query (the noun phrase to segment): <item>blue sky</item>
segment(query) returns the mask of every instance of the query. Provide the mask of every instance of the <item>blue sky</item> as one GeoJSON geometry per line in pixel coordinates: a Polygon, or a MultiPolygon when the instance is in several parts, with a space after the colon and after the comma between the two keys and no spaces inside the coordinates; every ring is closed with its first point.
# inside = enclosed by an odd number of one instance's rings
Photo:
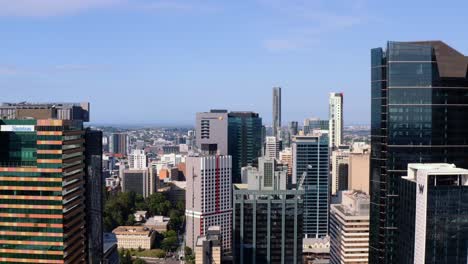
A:
{"type": "Polygon", "coordinates": [[[204,111],[214,108],[226,108],[232,110],[249,110],[259,112],[268,124],[271,120],[271,87],[278,85],[283,87],[283,121],[302,120],[308,116],[327,117],[328,92],[345,92],[345,123],[370,123],[370,68],[370,48],[384,46],[387,40],[443,40],[463,53],[468,54],[468,40],[466,36],[468,1],[429,1],[311,0],[307,1],[281,0],[202,1],[188,0],[0,0],[0,101],[91,101],[92,121],[102,123],[192,124],[196,111],[204,111]]]}

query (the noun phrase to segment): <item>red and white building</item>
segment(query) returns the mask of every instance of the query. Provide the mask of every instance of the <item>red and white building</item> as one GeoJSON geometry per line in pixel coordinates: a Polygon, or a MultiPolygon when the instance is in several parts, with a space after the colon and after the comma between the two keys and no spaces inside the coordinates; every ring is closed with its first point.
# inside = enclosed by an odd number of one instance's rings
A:
{"type": "Polygon", "coordinates": [[[222,239],[223,253],[229,254],[231,250],[232,222],[232,160],[231,156],[223,155],[216,155],[202,156],[189,156],[186,160],[186,177],[187,181],[186,194],[186,245],[194,249],[198,237],[205,235],[210,226],[220,226],[222,239]]]}

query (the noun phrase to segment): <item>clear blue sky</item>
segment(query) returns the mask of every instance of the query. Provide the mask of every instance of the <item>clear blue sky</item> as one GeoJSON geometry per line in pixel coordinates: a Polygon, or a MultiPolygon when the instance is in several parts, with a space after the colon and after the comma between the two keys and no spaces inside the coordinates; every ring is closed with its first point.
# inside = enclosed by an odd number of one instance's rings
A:
{"type": "Polygon", "coordinates": [[[278,85],[283,86],[283,121],[300,120],[312,116],[327,118],[328,92],[341,91],[345,93],[345,123],[369,123],[370,117],[369,49],[384,46],[387,40],[426,40],[439,39],[468,55],[467,20],[468,1],[439,1],[303,0],[248,0],[231,1],[157,0],[0,0],[0,101],[90,101],[92,105],[92,121],[103,123],[153,123],[192,124],[196,111],[204,111],[214,108],[226,108],[232,110],[250,110],[259,112],[268,124],[271,120],[271,87],[278,85]]]}

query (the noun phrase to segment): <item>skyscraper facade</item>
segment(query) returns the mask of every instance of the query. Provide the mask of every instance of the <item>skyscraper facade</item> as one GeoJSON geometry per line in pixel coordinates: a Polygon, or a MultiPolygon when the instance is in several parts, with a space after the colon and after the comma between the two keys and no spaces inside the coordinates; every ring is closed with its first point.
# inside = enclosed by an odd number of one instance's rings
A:
{"type": "Polygon", "coordinates": [[[232,172],[233,182],[237,183],[241,183],[241,168],[250,164],[255,164],[262,151],[262,120],[258,113],[250,112],[230,112],[228,115],[228,153],[232,158],[232,172]]]}
{"type": "Polygon", "coordinates": [[[186,177],[187,181],[186,194],[186,245],[195,250],[197,237],[205,235],[209,227],[214,226],[220,226],[221,232],[223,253],[228,255],[231,253],[232,227],[232,184],[231,179],[232,161],[231,156],[222,156],[218,155],[202,156],[191,156],[186,158],[186,177]]]}
{"type": "Polygon", "coordinates": [[[339,147],[342,143],[343,129],[343,93],[330,93],[329,98],[329,131],[330,141],[329,143],[330,147],[334,149],[339,147]]]}
{"type": "Polygon", "coordinates": [[[264,152],[264,156],[265,156],[271,159],[277,159],[279,154],[279,142],[276,137],[266,137],[265,147],[264,152]]]}
{"type": "Polygon", "coordinates": [[[328,234],[329,212],[329,195],[330,191],[329,178],[329,156],[328,135],[325,133],[321,134],[306,136],[297,136],[293,138],[292,150],[293,154],[293,175],[292,184],[301,184],[305,192],[304,199],[303,232],[305,236],[309,238],[322,237],[328,234]],[[304,181],[300,180],[305,176],[304,181]]]}
{"type": "Polygon", "coordinates": [[[274,87],[273,90],[273,106],[272,104],[273,110],[273,116],[272,120],[273,136],[277,137],[278,138],[280,133],[281,125],[281,114],[282,116],[281,109],[281,87],[274,87]]]}
{"type": "Polygon", "coordinates": [[[459,168],[452,164],[408,164],[408,176],[400,178],[399,193],[400,197],[399,201],[397,223],[400,232],[397,244],[399,263],[412,264],[463,263],[468,262],[468,254],[467,250],[468,242],[468,203],[468,170],[459,168]]]}
{"type": "Polygon", "coordinates": [[[128,143],[129,145],[128,139],[128,135],[125,133],[113,133],[110,135],[109,142],[109,151],[114,154],[119,154],[125,156],[128,154],[128,143]]]}
{"type": "Polygon", "coordinates": [[[94,263],[102,254],[102,233],[90,234],[91,231],[101,232],[102,216],[91,211],[101,209],[101,187],[102,182],[100,166],[102,134],[83,129],[83,123],[89,116],[81,115],[88,110],[76,108],[77,104],[23,104],[8,104],[8,110],[0,109],[10,114],[0,119],[0,230],[0,260],[7,263],[94,263]],[[69,111],[64,108],[58,108],[57,105],[73,105],[74,111],[69,111]],[[87,221],[92,221],[96,226],[91,227],[87,221]],[[89,203],[93,199],[93,204],[89,203]]]}
{"type": "Polygon", "coordinates": [[[331,186],[331,194],[336,195],[340,191],[348,190],[349,178],[349,165],[350,151],[345,149],[340,149],[332,151],[331,157],[332,173],[331,181],[332,179],[331,186]]]}
{"type": "Polygon", "coordinates": [[[228,155],[228,114],[227,110],[212,110],[209,112],[196,113],[196,145],[199,150],[205,153],[216,155],[228,155]]]}
{"type": "Polygon", "coordinates": [[[429,41],[425,42],[388,42],[386,52],[381,48],[371,49],[371,141],[370,180],[371,205],[370,224],[370,263],[395,263],[399,261],[396,251],[399,231],[396,222],[397,214],[396,210],[399,199],[398,187],[401,176],[405,175],[408,163],[438,163],[442,162],[453,163],[459,167],[468,167],[468,99],[466,95],[468,58],[441,41],[429,41]]]}
{"type": "Polygon", "coordinates": [[[129,164],[129,168],[132,169],[145,169],[148,167],[147,164],[147,158],[144,150],[138,149],[134,149],[128,158],[129,164]]]}
{"type": "Polygon", "coordinates": [[[307,134],[313,133],[314,130],[329,130],[329,120],[322,120],[318,118],[308,118],[304,120],[304,124],[303,129],[304,135],[309,135],[307,134]]]}

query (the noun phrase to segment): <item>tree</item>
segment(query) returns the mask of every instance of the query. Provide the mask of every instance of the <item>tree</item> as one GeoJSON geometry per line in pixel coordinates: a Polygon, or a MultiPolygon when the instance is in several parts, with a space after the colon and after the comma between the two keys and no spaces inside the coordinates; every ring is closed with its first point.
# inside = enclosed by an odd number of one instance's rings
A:
{"type": "Polygon", "coordinates": [[[188,264],[195,264],[195,255],[194,257],[193,252],[191,248],[186,246],[187,247],[184,247],[185,262],[188,264]]]}
{"type": "Polygon", "coordinates": [[[166,199],[164,195],[160,193],[154,193],[147,198],[147,204],[150,214],[155,215],[162,215],[167,216],[168,212],[171,207],[171,203],[167,200],[166,199]]]}
{"type": "Polygon", "coordinates": [[[166,256],[166,252],[165,251],[160,249],[156,249],[155,252],[156,257],[160,258],[164,258],[166,256]]]}
{"type": "Polygon", "coordinates": [[[119,262],[122,264],[132,264],[132,258],[130,252],[130,251],[124,249],[119,251],[119,262]]]}
{"type": "Polygon", "coordinates": [[[161,243],[161,247],[163,250],[170,251],[174,251],[177,247],[177,237],[175,236],[172,236],[164,238],[162,242],[161,243]]]}
{"type": "Polygon", "coordinates": [[[139,258],[138,258],[132,262],[134,263],[132,264],[144,264],[147,263],[143,260],[139,258]]]}

